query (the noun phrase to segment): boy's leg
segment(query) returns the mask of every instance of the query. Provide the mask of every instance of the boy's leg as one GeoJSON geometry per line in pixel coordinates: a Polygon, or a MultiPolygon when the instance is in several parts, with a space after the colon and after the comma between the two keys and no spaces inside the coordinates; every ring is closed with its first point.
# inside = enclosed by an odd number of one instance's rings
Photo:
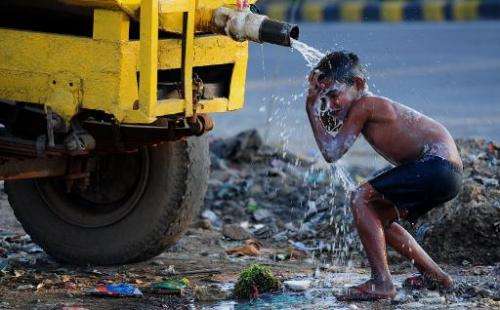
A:
{"type": "MultiPolygon", "coordinates": [[[[370,184],[366,183],[358,188],[353,194],[351,198],[351,206],[356,227],[365,251],[368,257],[372,273],[372,278],[365,283],[350,289],[345,296],[341,296],[342,299],[370,300],[386,298],[392,298],[395,294],[395,288],[394,288],[388,266],[386,250],[386,242],[384,232],[384,222],[380,217],[373,202],[379,199],[379,195],[370,184]]],[[[393,217],[397,216],[395,211],[393,217]]]]}
{"type": "Polygon", "coordinates": [[[412,261],[415,266],[420,272],[421,274],[430,278],[436,281],[445,288],[451,287],[453,283],[452,278],[442,270],[416,241],[403,227],[396,223],[391,223],[385,230],[385,236],[387,243],[399,253],[412,261]]]}

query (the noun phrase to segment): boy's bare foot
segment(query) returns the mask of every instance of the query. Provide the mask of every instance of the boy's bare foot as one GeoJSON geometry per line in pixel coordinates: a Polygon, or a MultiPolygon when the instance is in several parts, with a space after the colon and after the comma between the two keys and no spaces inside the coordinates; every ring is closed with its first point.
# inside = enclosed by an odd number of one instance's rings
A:
{"type": "Polygon", "coordinates": [[[442,289],[448,289],[453,287],[453,280],[448,274],[444,274],[442,278],[438,279],[434,279],[428,276],[420,274],[415,274],[405,280],[402,285],[405,288],[418,290],[426,288],[431,290],[442,289]]]}
{"type": "Polygon", "coordinates": [[[358,286],[354,286],[347,289],[347,292],[337,297],[338,300],[345,301],[371,301],[385,299],[391,299],[395,297],[396,291],[391,281],[381,282],[372,279],[358,286]]]}

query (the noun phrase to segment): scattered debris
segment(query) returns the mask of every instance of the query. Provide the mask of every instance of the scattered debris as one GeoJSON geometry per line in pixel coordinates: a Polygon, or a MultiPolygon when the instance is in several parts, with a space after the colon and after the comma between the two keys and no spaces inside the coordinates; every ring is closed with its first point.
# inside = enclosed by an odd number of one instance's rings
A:
{"type": "Polygon", "coordinates": [[[242,271],[239,276],[237,283],[236,282],[234,293],[236,298],[243,299],[257,298],[260,294],[268,292],[274,292],[278,290],[281,286],[280,281],[274,276],[269,268],[265,266],[257,264],[253,264],[242,271]]]}
{"type": "MultiPolygon", "coordinates": [[[[219,219],[226,224],[248,223],[248,231],[258,240],[269,240],[286,249],[288,241],[301,241],[309,247],[320,249],[313,254],[341,260],[347,260],[361,252],[361,245],[351,225],[352,218],[345,202],[345,192],[334,173],[328,169],[314,166],[314,162],[309,159],[297,156],[282,149],[263,144],[256,130],[248,130],[228,139],[216,139],[210,143],[212,168],[211,177],[205,203],[205,212],[210,210],[211,217],[219,219]]],[[[367,176],[372,172],[368,170],[353,169],[352,174],[367,176]]],[[[207,218],[207,214],[203,212],[202,217],[207,218]]]]}

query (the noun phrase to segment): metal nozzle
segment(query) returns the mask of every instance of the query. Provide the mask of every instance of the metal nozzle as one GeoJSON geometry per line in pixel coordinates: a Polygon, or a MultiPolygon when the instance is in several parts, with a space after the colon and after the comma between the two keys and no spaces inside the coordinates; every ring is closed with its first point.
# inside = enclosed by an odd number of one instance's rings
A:
{"type": "Polygon", "coordinates": [[[250,40],[256,42],[261,43],[265,42],[285,46],[291,46],[291,39],[298,39],[299,35],[299,29],[297,25],[269,19],[267,16],[257,14],[253,13],[249,10],[240,11],[223,7],[216,10],[213,16],[212,23],[212,29],[214,32],[226,34],[235,40],[240,41],[250,40]]]}
{"type": "Polygon", "coordinates": [[[291,38],[297,40],[299,37],[299,27],[295,24],[291,24],[284,22],[273,20],[266,18],[262,23],[259,30],[259,38],[261,42],[265,42],[285,46],[291,46],[291,38]]]}

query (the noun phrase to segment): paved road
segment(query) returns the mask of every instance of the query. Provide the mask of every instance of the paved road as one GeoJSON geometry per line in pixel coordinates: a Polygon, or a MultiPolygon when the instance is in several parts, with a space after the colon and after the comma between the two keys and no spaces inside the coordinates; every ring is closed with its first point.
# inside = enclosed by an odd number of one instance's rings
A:
{"type": "MultiPolygon", "coordinates": [[[[356,52],[367,66],[370,78],[369,83],[372,90],[412,107],[444,123],[455,137],[481,137],[500,141],[500,22],[479,22],[475,23],[408,23],[396,24],[378,23],[356,24],[301,24],[301,40],[323,51],[342,49],[356,52]]],[[[314,152],[315,146],[304,111],[304,80],[308,70],[300,54],[287,48],[252,44],[247,81],[246,107],[238,112],[216,116],[217,126],[216,135],[228,135],[242,129],[257,127],[271,143],[283,143],[292,150],[307,154],[314,152]]],[[[352,154],[365,153],[367,149],[365,144],[359,143],[352,154]]]]}

